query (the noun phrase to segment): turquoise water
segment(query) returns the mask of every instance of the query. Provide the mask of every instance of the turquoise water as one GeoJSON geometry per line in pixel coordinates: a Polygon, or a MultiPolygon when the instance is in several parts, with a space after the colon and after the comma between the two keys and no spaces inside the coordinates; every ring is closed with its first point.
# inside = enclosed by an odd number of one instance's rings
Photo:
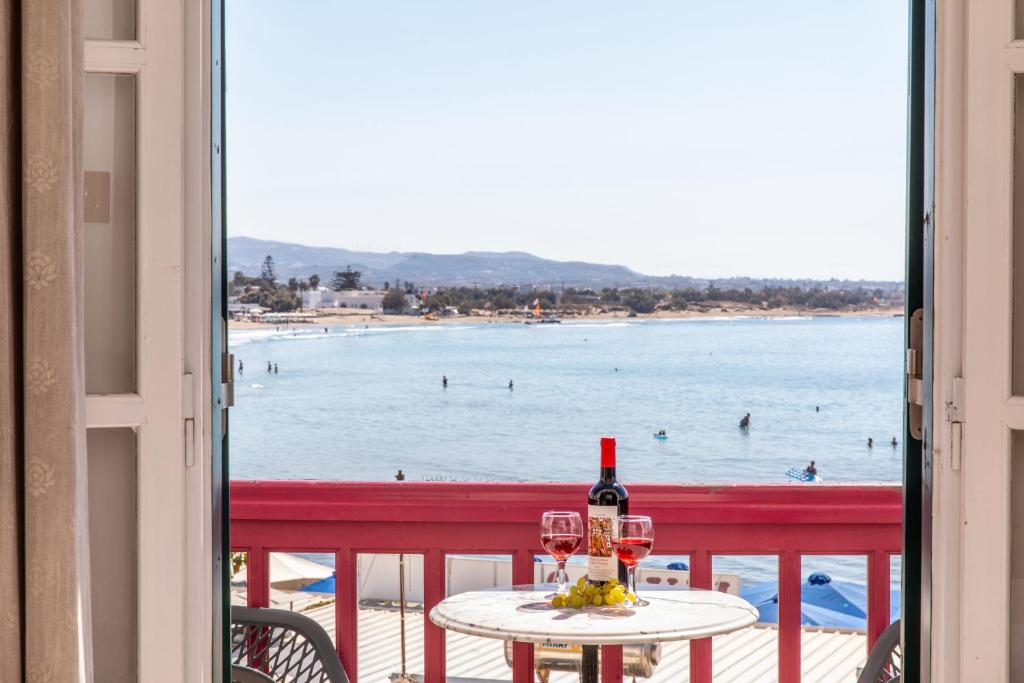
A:
{"type": "MultiPolygon", "coordinates": [[[[853,318],[732,319],[593,323],[405,326],[243,330],[230,333],[231,348],[246,368],[236,383],[236,404],[231,413],[231,478],[391,480],[400,467],[410,480],[593,481],[598,476],[599,437],[611,434],[619,439],[618,473],[623,482],[784,482],[786,469],[813,461],[827,481],[900,481],[902,453],[888,442],[902,431],[903,318],[853,318]],[[737,422],[751,412],[751,427],[743,432],[737,422]],[[667,441],[652,438],[660,428],[668,431],[667,441]],[[268,360],[278,365],[278,374],[265,372],[268,360]]],[[[775,580],[776,562],[762,557],[716,557],[715,572],[740,573],[745,583],[775,580]]],[[[865,558],[804,558],[804,574],[825,570],[837,579],[863,583],[867,575],[865,558]]],[[[646,563],[657,567],[681,558],[653,555],[646,563]]],[[[899,567],[895,562],[891,578],[898,589],[899,567]]]]}
{"type": "Polygon", "coordinates": [[[602,435],[616,436],[619,444],[619,477],[625,482],[786,481],[784,471],[812,460],[827,481],[898,481],[901,477],[901,452],[888,444],[902,429],[902,317],[649,321],[595,323],[404,326],[360,328],[240,330],[230,333],[231,348],[244,365],[231,418],[232,478],[294,478],[390,480],[400,467],[410,480],[451,479],[534,481],[590,481],[597,477],[598,441],[602,435]],[[750,430],[740,430],[737,423],[746,412],[752,413],[750,430]],[[651,435],[664,428],[670,437],[660,442],[651,435]],[[267,374],[266,361],[278,364],[278,374],[267,374]],[[449,376],[449,388],[442,388],[441,375],[449,376]]]}

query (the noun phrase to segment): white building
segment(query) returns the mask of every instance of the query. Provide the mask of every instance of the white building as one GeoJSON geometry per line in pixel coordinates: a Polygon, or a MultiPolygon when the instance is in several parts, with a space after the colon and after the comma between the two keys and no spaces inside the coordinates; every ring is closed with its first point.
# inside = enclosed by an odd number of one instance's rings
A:
{"type": "MultiPolygon", "coordinates": [[[[382,312],[384,308],[382,304],[387,292],[386,290],[350,290],[334,291],[324,288],[301,292],[302,309],[345,308],[350,308],[382,312]]],[[[416,299],[414,295],[406,295],[406,309],[415,309],[416,299]]]]}

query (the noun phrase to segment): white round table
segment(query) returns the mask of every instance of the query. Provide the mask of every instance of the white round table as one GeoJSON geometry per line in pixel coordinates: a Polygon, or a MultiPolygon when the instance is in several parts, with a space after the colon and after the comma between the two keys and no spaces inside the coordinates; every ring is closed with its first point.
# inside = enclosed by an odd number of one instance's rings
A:
{"type": "MultiPolygon", "coordinates": [[[[632,644],[697,639],[732,632],[754,624],[759,616],[756,608],[741,598],[725,593],[707,590],[683,589],[643,590],[639,596],[650,604],[636,607],[625,605],[576,609],[551,607],[548,597],[555,588],[550,583],[466,592],[444,599],[429,612],[431,621],[442,628],[470,635],[537,644],[561,643],[587,646],[632,644]]],[[[584,664],[584,670],[589,672],[583,681],[596,680],[596,667],[584,664]]]]}

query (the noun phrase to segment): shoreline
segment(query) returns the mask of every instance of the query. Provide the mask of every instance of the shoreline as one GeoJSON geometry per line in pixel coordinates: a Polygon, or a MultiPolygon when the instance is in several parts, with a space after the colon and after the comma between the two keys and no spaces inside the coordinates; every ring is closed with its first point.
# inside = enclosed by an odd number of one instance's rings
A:
{"type": "MultiPolygon", "coordinates": [[[[662,311],[632,316],[622,311],[567,316],[562,318],[562,322],[618,322],[658,320],[773,318],[862,317],[902,317],[905,310],[901,307],[878,307],[842,310],[812,309],[797,307],[783,307],[771,309],[733,304],[711,307],[706,310],[662,311]]],[[[431,320],[422,316],[372,313],[355,309],[323,309],[303,314],[303,318],[295,321],[278,318],[271,322],[241,321],[229,320],[229,330],[264,329],[273,327],[304,328],[328,327],[343,325],[418,325],[433,326],[457,324],[522,324],[532,320],[522,316],[490,316],[468,315],[431,320]],[[309,315],[316,316],[315,320],[308,320],[309,315]]]]}

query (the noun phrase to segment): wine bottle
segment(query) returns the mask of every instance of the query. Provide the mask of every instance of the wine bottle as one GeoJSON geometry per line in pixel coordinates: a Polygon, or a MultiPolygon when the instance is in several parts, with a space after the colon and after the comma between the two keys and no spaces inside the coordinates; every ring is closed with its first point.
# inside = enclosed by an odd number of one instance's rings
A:
{"type": "Polygon", "coordinates": [[[602,437],[601,444],[600,478],[590,490],[588,497],[588,579],[591,583],[602,584],[614,578],[624,582],[626,578],[626,567],[616,559],[613,549],[613,540],[617,532],[617,518],[628,513],[628,494],[625,488],[616,478],[616,440],[610,437],[602,437]]]}

